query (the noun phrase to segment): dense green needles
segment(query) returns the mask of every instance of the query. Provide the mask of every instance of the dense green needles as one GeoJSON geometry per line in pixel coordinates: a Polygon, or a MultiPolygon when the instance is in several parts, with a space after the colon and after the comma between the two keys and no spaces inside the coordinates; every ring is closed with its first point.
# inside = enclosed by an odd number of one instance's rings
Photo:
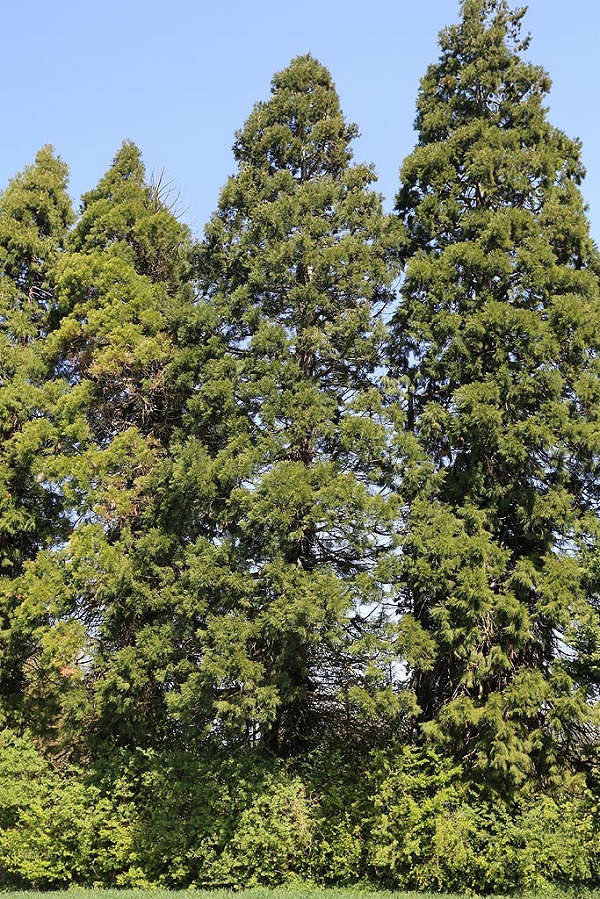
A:
{"type": "Polygon", "coordinates": [[[391,889],[497,892],[591,887],[600,880],[599,719],[600,645],[598,536],[600,433],[600,260],[586,222],[579,146],[547,121],[547,73],[524,60],[523,15],[500,0],[462,0],[460,23],[441,32],[439,61],[426,71],[417,100],[417,146],[402,164],[395,210],[386,216],[371,167],[353,162],[354,125],[346,123],[330,73],[309,54],[273,77],[271,97],[255,106],[233,145],[236,168],[200,241],[179,220],[168,188],[147,180],[140,151],[127,141],[75,217],[66,190],[67,169],[49,147],[7,185],[0,205],[0,886],[162,888],[369,884],[391,889]]]}
{"type": "Polygon", "coordinates": [[[593,702],[596,686],[582,662],[598,637],[598,618],[581,557],[596,532],[600,400],[597,254],[590,238],[578,186],[582,176],[578,145],[547,123],[543,101],[550,84],[544,71],[521,60],[520,13],[510,13],[499,3],[465,2],[462,23],[441,33],[441,61],[426,72],[417,103],[418,146],[403,164],[396,210],[407,231],[403,252],[406,274],[392,328],[392,363],[408,389],[408,427],[422,452],[403,488],[410,510],[402,536],[403,570],[402,608],[419,626],[419,640],[428,647],[413,670],[416,696],[427,731],[501,790],[512,789],[534,773],[546,778],[569,764],[585,764],[597,745],[593,702]]]}

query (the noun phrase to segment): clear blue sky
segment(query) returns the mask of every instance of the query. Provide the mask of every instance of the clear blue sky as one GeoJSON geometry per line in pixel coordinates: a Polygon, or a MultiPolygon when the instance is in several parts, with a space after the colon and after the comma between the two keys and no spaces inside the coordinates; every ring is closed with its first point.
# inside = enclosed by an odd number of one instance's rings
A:
{"type": "MultiPolygon", "coordinates": [[[[308,50],[332,71],[347,119],[357,122],[363,135],[354,147],[357,160],[374,162],[389,209],[396,189],[399,164],[414,144],[414,107],[419,81],[427,65],[438,57],[437,35],[440,28],[457,20],[459,0],[373,0],[353,4],[345,0],[305,0],[301,3],[239,0],[116,0],[31,0],[4,4],[2,53],[0,59],[5,137],[0,147],[0,186],[31,161],[40,145],[52,143],[71,169],[71,191],[75,199],[98,182],[124,138],[132,138],[141,148],[149,171],[163,169],[180,191],[184,217],[199,234],[216,203],[220,188],[234,168],[231,152],[234,131],[242,125],[255,101],[268,98],[271,74],[287,65],[291,58],[308,50]]],[[[550,100],[550,121],[582,140],[588,175],[583,187],[595,239],[600,243],[600,5],[597,0],[531,0],[525,23],[533,38],[527,57],[546,68],[555,82],[550,100]]]]}

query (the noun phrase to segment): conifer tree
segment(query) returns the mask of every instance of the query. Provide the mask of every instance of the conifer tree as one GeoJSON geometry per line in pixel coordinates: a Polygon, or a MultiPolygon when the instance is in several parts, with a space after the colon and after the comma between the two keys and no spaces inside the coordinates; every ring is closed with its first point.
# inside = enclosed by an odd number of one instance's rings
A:
{"type": "Polygon", "coordinates": [[[60,370],[77,385],[77,391],[85,394],[90,429],[98,446],[110,442],[115,434],[134,428],[165,443],[172,425],[169,420],[173,404],[169,404],[164,372],[171,357],[172,341],[167,334],[167,325],[180,309],[185,284],[190,277],[188,232],[168,207],[168,191],[147,183],[139,149],[127,140],[121,147],[111,167],[96,188],[83,196],[81,215],[69,240],[68,252],[58,274],[62,321],[52,339],[60,370]]]}
{"type": "Polygon", "coordinates": [[[83,196],[81,213],[56,272],[59,320],[46,339],[46,352],[54,365],[54,382],[62,387],[56,414],[62,442],[52,465],[52,480],[59,484],[74,527],[66,544],[40,556],[21,578],[19,622],[31,631],[36,660],[29,689],[31,722],[51,746],[77,745],[78,738],[113,735],[120,738],[159,729],[162,694],[158,683],[152,581],[147,569],[138,573],[135,551],[142,530],[141,517],[150,500],[144,485],[165,451],[169,435],[181,414],[181,400],[170,391],[167,369],[172,360],[174,323],[191,297],[189,278],[190,238],[186,227],[177,221],[161,188],[147,184],[139,149],[126,141],[96,188],[83,196]]]}
{"type": "Polygon", "coordinates": [[[600,446],[599,299],[596,252],[590,238],[579,186],[583,176],[579,145],[547,122],[544,100],[551,84],[546,72],[521,58],[529,43],[519,35],[524,10],[511,11],[504,0],[463,0],[461,22],[440,33],[440,57],[423,78],[417,104],[418,145],[402,166],[396,212],[406,229],[406,276],[393,330],[393,367],[405,382],[408,430],[421,446],[421,458],[405,480],[411,501],[404,536],[402,609],[416,648],[411,673],[425,731],[439,736],[490,785],[507,789],[534,775],[547,776],[584,762],[594,730],[591,697],[596,686],[578,675],[576,660],[584,646],[597,645],[598,621],[586,593],[579,550],[596,534],[598,451],[600,446]]]}
{"type": "Polygon", "coordinates": [[[371,186],[375,178],[371,167],[351,163],[355,126],[345,123],[330,73],[311,56],[302,56],[273,77],[271,99],[257,104],[233,146],[239,169],[223,188],[219,205],[208,226],[201,259],[207,298],[200,316],[214,316],[214,359],[204,362],[189,409],[188,429],[178,455],[180,486],[171,481],[172,495],[191,494],[198,498],[181,539],[190,546],[185,561],[186,604],[196,653],[183,660],[173,708],[183,719],[221,722],[238,734],[259,736],[262,744],[286,755],[338,726],[341,708],[353,709],[372,692],[389,687],[376,663],[378,650],[371,622],[380,620],[383,591],[379,561],[390,542],[387,447],[389,429],[376,371],[383,333],[380,317],[391,296],[390,225],[371,186]]]}
{"type": "Polygon", "coordinates": [[[43,341],[52,323],[56,309],[53,273],[73,214],[67,190],[67,168],[50,147],[44,147],[37,154],[34,164],[12,179],[0,199],[0,597],[0,724],[7,710],[14,716],[19,705],[23,674],[21,662],[28,652],[27,636],[16,636],[11,626],[18,602],[13,585],[27,561],[33,559],[42,547],[58,543],[65,532],[66,520],[59,490],[44,477],[45,460],[56,452],[60,440],[50,417],[57,393],[45,387],[49,372],[49,363],[43,348],[43,341]]]}
{"type": "Polygon", "coordinates": [[[25,560],[32,558],[56,526],[55,497],[36,477],[36,454],[52,443],[48,422],[42,421],[47,401],[39,390],[48,374],[40,341],[47,333],[55,308],[52,273],[73,215],[70,200],[66,191],[67,169],[50,147],[45,147],[37,154],[35,163],[11,181],[0,200],[0,381],[2,444],[1,482],[0,573],[11,577],[19,573],[25,560]]]}

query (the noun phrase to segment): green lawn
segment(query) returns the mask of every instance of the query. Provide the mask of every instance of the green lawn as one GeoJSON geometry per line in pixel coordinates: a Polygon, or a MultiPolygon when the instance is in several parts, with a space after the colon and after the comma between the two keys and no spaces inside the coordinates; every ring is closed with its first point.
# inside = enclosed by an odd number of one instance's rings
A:
{"type": "MultiPolygon", "coordinates": [[[[460,899],[456,894],[391,892],[363,888],[331,889],[312,887],[283,887],[279,888],[257,888],[240,891],[229,889],[171,891],[164,889],[126,889],[118,890],[74,888],[70,890],[44,892],[44,899],[235,899],[296,899],[393,899],[448,899],[460,899]]],[[[540,893],[520,893],[518,899],[600,899],[600,890],[561,890],[557,888],[549,888],[540,893]]],[[[3,891],[11,899],[40,899],[40,891],[3,891]]]]}
{"type": "MultiPolygon", "coordinates": [[[[171,891],[166,889],[85,889],[76,887],[69,890],[43,891],[44,899],[393,899],[441,899],[442,894],[377,891],[363,888],[329,889],[308,886],[304,887],[256,888],[238,891],[230,889],[192,890],[171,891]]],[[[10,890],[3,893],[9,899],[40,899],[40,891],[26,890],[10,890]]],[[[460,899],[453,894],[444,894],[444,899],[460,899]]],[[[600,899],[599,892],[594,899],[600,899]]]]}

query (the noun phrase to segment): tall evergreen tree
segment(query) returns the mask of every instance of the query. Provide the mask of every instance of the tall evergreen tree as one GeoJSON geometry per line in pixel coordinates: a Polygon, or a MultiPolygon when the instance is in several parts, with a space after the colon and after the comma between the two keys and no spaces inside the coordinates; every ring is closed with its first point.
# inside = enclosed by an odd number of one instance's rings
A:
{"type": "Polygon", "coordinates": [[[273,78],[271,99],[257,104],[233,146],[239,170],[227,183],[208,227],[202,257],[207,300],[199,314],[213,317],[219,351],[204,367],[189,409],[188,429],[178,454],[180,483],[171,480],[171,495],[191,494],[200,499],[184,517],[186,603],[193,636],[173,706],[183,718],[228,723],[241,735],[247,730],[277,752],[292,753],[321,732],[338,727],[342,706],[349,712],[372,686],[387,688],[377,664],[371,622],[379,619],[384,596],[379,561],[390,542],[387,455],[389,429],[376,371],[382,339],[381,315],[391,296],[390,225],[371,186],[375,178],[371,167],[351,164],[350,143],[357,129],[345,122],[330,73],[311,56],[302,56],[273,78]]]}
{"type": "Polygon", "coordinates": [[[60,320],[46,338],[46,353],[53,363],[54,383],[62,386],[56,414],[62,441],[52,464],[52,481],[57,483],[70,510],[72,532],[66,544],[40,556],[20,580],[19,627],[30,630],[37,660],[31,674],[29,713],[37,730],[59,746],[75,738],[83,726],[91,734],[140,737],[145,731],[160,730],[162,694],[157,679],[156,639],[152,645],[145,635],[154,634],[153,585],[146,571],[138,576],[133,548],[142,529],[141,517],[149,500],[144,484],[165,451],[172,430],[181,414],[181,398],[170,391],[166,370],[172,360],[175,320],[192,297],[189,285],[191,244],[187,228],[177,221],[160,189],[148,184],[138,148],[126,141],[97,188],[83,196],[81,214],[55,272],[60,320]]]}
{"type": "Polygon", "coordinates": [[[406,478],[411,501],[404,538],[402,608],[407,629],[419,650],[412,662],[412,677],[423,723],[494,786],[515,786],[531,775],[547,776],[584,760],[594,728],[593,685],[578,675],[577,656],[597,643],[599,621],[586,593],[579,549],[595,537],[598,502],[598,451],[600,447],[599,296],[596,252],[590,237],[579,187],[583,174],[579,145],[547,122],[544,99],[551,85],[546,72],[521,58],[529,43],[519,35],[524,10],[511,11],[504,0],[463,0],[461,22],[440,33],[440,57],[423,78],[417,104],[418,145],[402,166],[396,212],[406,229],[406,276],[393,329],[392,364],[405,383],[408,429],[421,446],[421,458],[406,478]]]}
{"type": "Polygon", "coordinates": [[[55,454],[60,439],[50,417],[58,394],[46,386],[50,365],[43,348],[43,340],[51,326],[56,309],[53,275],[73,214],[67,190],[67,168],[50,147],[44,147],[37,153],[35,162],[12,180],[0,198],[0,597],[0,724],[5,710],[14,716],[19,705],[24,676],[22,662],[30,650],[27,636],[14,634],[12,622],[18,602],[14,587],[15,580],[22,572],[24,563],[34,558],[42,547],[61,541],[67,523],[59,491],[44,476],[46,460],[55,454]]]}
{"type": "Polygon", "coordinates": [[[47,333],[55,308],[52,274],[73,215],[70,200],[66,191],[67,169],[50,147],[45,147],[37,154],[35,163],[11,181],[0,199],[0,424],[2,431],[2,444],[0,518],[0,574],[14,576],[20,572],[24,561],[33,557],[45,540],[52,537],[56,528],[55,497],[37,477],[39,472],[37,453],[51,443],[49,425],[43,418],[47,402],[40,389],[46,380],[47,366],[40,341],[47,333]]]}
{"type": "Polygon", "coordinates": [[[139,149],[127,140],[121,147],[111,167],[96,188],[83,196],[81,215],[69,241],[68,250],[58,274],[62,321],[52,340],[59,370],[85,398],[90,430],[97,445],[107,445],[116,434],[133,428],[166,444],[172,426],[170,419],[176,402],[169,403],[165,371],[172,354],[172,340],[166,332],[179,311],[191,270],[188,232],[168,207],[168,193],[148,183],[139,149]]]}

